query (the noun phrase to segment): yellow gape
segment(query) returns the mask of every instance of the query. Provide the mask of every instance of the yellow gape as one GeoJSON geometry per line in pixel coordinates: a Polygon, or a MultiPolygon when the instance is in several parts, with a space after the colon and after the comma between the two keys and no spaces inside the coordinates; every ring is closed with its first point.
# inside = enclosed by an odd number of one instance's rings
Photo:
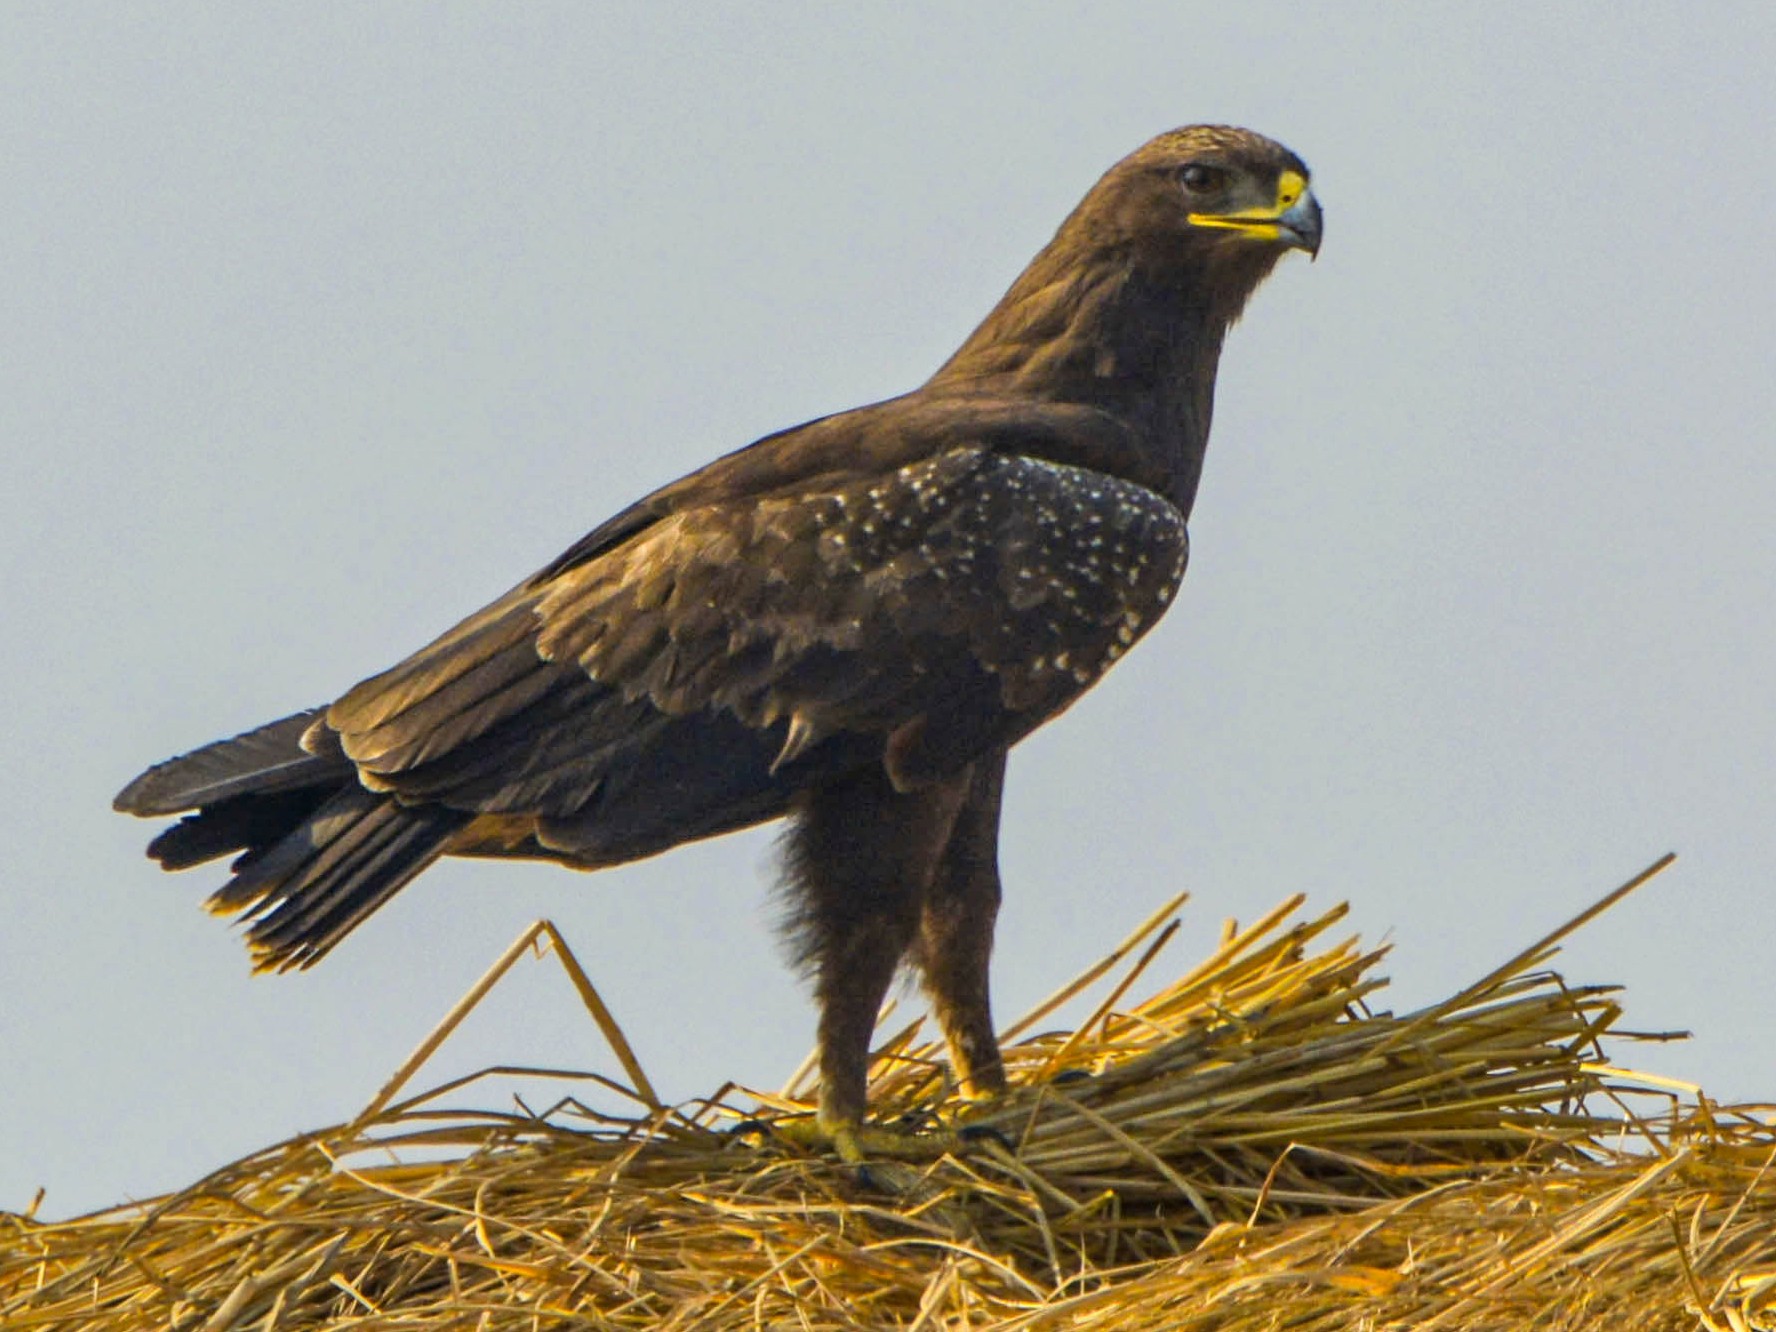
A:
{"type": "Polygon", "coordinates": [[[1278,177],[1276,198],[1273,205],[1254,207],[1223,214],[1191,213],[1188,219],[1194,226],[1235,230],[1257,239],[1273,241],[1282,239],[1278,220],[1301,200],[1307,190],[1307,180],[1301,173],[1286,169],[1278,177]]]}

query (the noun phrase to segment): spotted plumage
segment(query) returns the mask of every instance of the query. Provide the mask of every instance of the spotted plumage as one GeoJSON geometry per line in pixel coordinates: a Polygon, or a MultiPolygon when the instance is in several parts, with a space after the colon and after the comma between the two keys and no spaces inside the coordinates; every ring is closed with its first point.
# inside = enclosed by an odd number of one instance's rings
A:
{"type": "Polygon", "coordinates": [[[983,1093],[1002,1085],[987,996],[987,959],[999,893],[995,848],[1006,750],[1088,690],[1159,619],[1182,579],[1222,335],[1283,251],[1318,248],[1318,216],[1300,161],[1278,145],[1245,131],[1203,126],[1161,136],[1108,172],[963,348],[918,391],[770,436],[662,489],[604,523],[553,563],[406,660],[324,705],[149,769],[118,797],[118,808],[146,816],[190,812],[149,847],[168,869],[240,852],[212,906],[245,915],[257,965],[278,969],[311,965],[429,863],[446,854],[534,857],[594,869],[787,814],[786,875],[793,938],[821,1003],[822,1120],[841,1133],[860,1121],[870,1022],[896,967],[909,962],[921,972],[966,1084],[983,1093]]]}

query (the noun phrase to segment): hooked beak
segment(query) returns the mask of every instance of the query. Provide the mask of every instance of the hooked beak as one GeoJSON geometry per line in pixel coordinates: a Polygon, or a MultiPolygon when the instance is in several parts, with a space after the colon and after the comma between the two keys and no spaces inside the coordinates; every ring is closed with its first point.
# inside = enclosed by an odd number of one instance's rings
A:
{"type": "Polygon", "coordinates": [[[1278,240],[1288,246],[1306,251],[1311,259],[1317,257],[1322,235],[1322,211],[1313,194],[1309,191],[1277,218],[1278,240]]]}
{"type": "Polygon", "coordinates": [[[1250,208],[1223,214],[1191,213],[1188,220],[1195,226],[1232,230],[1253,239],[1267,241],[1306,251],[1312,257],[1317,256],[1322,234],[1322,212],[1302,175],[1293,171],[1284,171],[1278,180],[1276,201],[1273,205],[1250,208]]]}

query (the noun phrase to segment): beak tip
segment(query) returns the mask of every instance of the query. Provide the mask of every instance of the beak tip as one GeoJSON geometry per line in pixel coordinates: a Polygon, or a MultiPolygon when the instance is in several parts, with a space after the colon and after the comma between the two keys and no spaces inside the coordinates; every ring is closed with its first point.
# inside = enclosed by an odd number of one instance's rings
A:
{"type": "Polygon", "coordinates": [[[1282,229],[1291,239],[1292,244],[1308,253],[1311,261],[1316,261],[1321,246],[1323,231],[1323,213],[1313,194],[1308,192],[1278,220],[1282,229]]]}

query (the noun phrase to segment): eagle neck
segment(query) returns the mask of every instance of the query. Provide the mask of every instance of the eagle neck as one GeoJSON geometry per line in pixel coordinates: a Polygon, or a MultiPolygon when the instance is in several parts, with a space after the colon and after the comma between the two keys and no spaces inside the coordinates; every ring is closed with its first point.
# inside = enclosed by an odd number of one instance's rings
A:
{"type": "Polygon", "coordinates": [[[1226,332],[1276,257],[1252,250],[1263,264],[1245,263],[1246,271],[1232,272],[1226,263],[1212,267],[1201,254],[1153,259],[1121,248],[1092,255],[1044,252],[1020,278],[983,323],[930,381],[929,388],[1088,405],[1118,417],[1143,442],[1169,500],[1189,515],[1199,483],[1211,425],[1216,374],[1226,332]]]}

